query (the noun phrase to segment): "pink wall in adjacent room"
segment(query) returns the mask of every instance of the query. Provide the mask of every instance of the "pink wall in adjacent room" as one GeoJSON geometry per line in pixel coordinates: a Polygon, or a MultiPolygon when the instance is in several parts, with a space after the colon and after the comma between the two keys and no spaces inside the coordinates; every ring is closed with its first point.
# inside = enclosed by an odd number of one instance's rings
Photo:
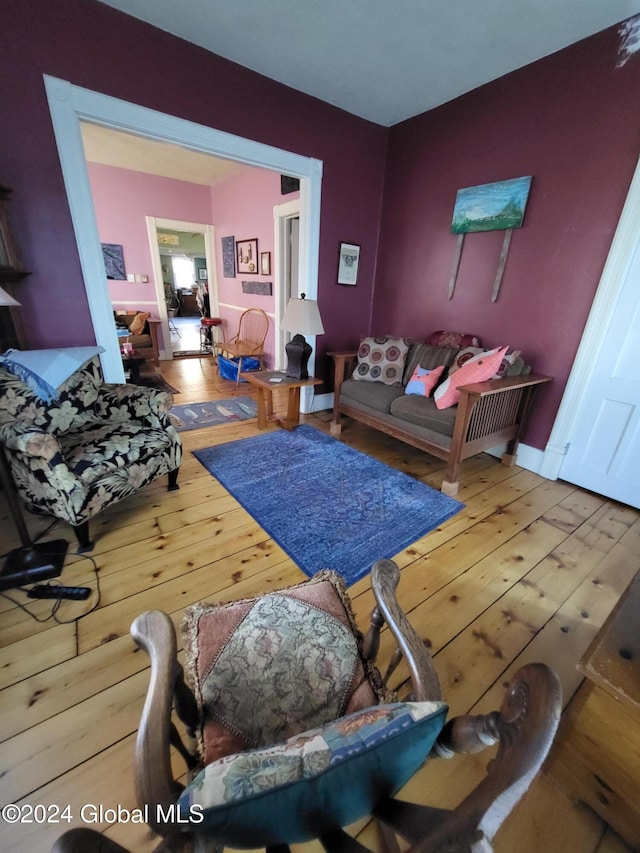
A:
{"type": "Polygon", "coordinates": [[[319,369],[330,371],[321,355],[328,349],[342,347],[353,323],[365,329],[370,315],[387,140],[387,130],[261,76],[94,0],[57,0],[56,4],[33,0],[3,0],[3,49],[0,53],[0,78],[11,81],[0,100],[0,126],[9,131],[0,134],[0,181],[13,190],[12,216],[26,265],[33,273],[21,286],[19,296],[31,347],[93,343],[87,300],[43,82],[43,74],[178,117],[323,161],[323,174],[319,272],[319,300],[328,333],[319,339],[319,369]],[[363,244],[360,287],[347,289],[335,286],[338,243],[343,238],[363,244]]]}
{"type": "MultiPolygon", "coordinates": [[[[209,187],[145,173],[93,163],[88,163],[88,170],[99,234],[101,242],[122,244],[127,273],[148,275],[149,283],[130,283],[126,281],[109,281],[109,291],[112,302],[147,302],[157,303],[146,221],[147,216],[207,224],[213,222],[209,187]]],[[[157,307],[152,310],[157,314],[157,307]]]]}
{"type": "Polygon", "coordinates": [[[542,449],[547,441],[637,161],[640,145],[640,54],[619,67],[620,38],[615,27],[513,73],[437,109],[392,128],[390,134],[372,332],[409,334],[421,338],[440,328],[478,334],[486,345],[507,345],[521,350],[537,372],[550,374],[555,380],[541,391],[525,442],[542,449]],[[449,232],[457,188],[532,174],[533,178],[523,229],[514,230],[499,299],[493,304],[490,300],[504,232],[467,234],[454,297],[448,300],[448,288],[457,237],[449,232]]]}
{"type": "MultiPolygon", "coordinates": [[[[274,257],[274,224],[273,207],[296,197],[300,194],[281,195],[279,173],[259,168],[245,168],[212,187],[211,191],[216,243],[216,263],[218,294],[221,305],[219,312],[224,322],[227,338],[236,333],[242,310],[257,306],[273,316],[275,306],[275,296],[272,286],[272,295],[244,294],[242,288],[242,281],[274,282],[273,274],[266,276],[260,275],[259,256],[262,252],[270,252],[272,273],[274,257]],[[258,239],[257,269],[255,273],[237,273],[234,278],[224,278],[220,238],[234,235],[235,240],[258,239]]],[[[269,330],[265,346],[267,366],[273,367],[275,347],[273,317],[270,316],[269,330]]]]}

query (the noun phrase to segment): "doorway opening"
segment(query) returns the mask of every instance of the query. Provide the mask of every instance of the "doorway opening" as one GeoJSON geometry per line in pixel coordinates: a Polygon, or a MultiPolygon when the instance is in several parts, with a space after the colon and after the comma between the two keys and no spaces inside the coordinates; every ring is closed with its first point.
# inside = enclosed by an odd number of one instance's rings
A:
{"type": "Polygon", "coordinates": [[[300,179],[301,232],[300,237],[300,272],[310,298],[317,298],[322,165],[320,161],[200,125],[76,86],[67,81],[44,75],[45,86],[73,223],[86,292],[97,344],[105,349],[101,357],[104,376],[107,382],[123,382],[124,375],[115,328],[111,318],[111,308],[90,185],[88,179],[79,121],[87,121],[147,138],[172,143],[196,151],[225,159],[274,170],[300,179]]]}

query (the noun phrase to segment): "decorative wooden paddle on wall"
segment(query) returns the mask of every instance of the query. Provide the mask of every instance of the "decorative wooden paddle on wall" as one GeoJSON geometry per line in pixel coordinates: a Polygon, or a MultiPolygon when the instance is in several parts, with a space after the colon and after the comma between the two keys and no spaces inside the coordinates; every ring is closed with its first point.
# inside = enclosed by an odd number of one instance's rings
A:
{"type": "Polygon", "coordinates": [[[458,237],[448,289],[448,298],[452,299],[455,290],[464,242],[465,234],[471,232],[506,230],[499,259],[490,302],[496,302],[499,296],[513,229],[522,227],[532,176],[519,178],[459,189],[456,198],[451,229],[458,237]]]}

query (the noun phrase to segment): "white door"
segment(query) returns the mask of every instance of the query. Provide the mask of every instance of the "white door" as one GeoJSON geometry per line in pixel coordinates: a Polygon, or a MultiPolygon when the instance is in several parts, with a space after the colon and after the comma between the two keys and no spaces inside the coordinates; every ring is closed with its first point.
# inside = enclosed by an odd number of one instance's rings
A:
{"type": "Polygon", "coordinates": [[[607,327],[603,330],[602,343],[584,396],[580,404],[565,458],[560,469],[560,478],[640,509],[640,234],[636,234],[635,247],[607,327]]]}

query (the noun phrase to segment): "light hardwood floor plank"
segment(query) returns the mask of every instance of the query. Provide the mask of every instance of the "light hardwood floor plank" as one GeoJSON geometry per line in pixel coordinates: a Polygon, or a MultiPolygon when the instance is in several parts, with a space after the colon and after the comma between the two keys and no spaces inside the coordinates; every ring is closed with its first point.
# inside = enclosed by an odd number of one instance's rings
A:
{"type": "MultiPolygon", "coordinates": [[[[227,601],[252,596],[301,581],[305,575],[193,455],[193,450],[257,435],[256,420],[182,432],[184,455],[177,492],[168,493],[162,479],[98,516],[91,525],[96,547],[88,560],[75,555],[76,542],[68,526],[26,514],[28,529],[45,540],[64,537],[71,543],[61,582],[96,587],[95,567],[100,577],[101,605],[94,612],[75,621],[96,599],[95,592],[85,605],[67,601],[58,613],[73,620],[67,626],[36,622],[7,598],[0,598],[0,737],[3,749],[0,782],[3,798],[34,804],[72,804],[75,826],[80,826],[79,809],[86,803],[135,808],[132,774],[133,745],[149,675],[148,661],[129,636],[130,622],[145,609],[164,609],[178,628],[186,606],[200,600],[227,601]]],[[[402,570],[398,596],[420,635],[430,644],[451,710],[485,712],[499,706],[508,679],[520,665],[533,660],[547,661],[559,672],[567,702],[579,683],[576,662],[638,568],[640,553],[640,513],[565,483],[548,481],[516,466],[509,468],[485,453],[463,462],[458,498],[465,505],[460,513],[395,556],[402,570]]],[[[496,853],[627,853],[628,848],[587,808],[571,801],[542,773],[494,841],[496,853]]],[[[450,808],[480,779],[490,755],[430,762],[403,788],[402,797],[450,808]]],[[[437,489],[443,483],[445,463],[347,419],[342,440],[437,489]]],[[[163,376],[179,390],[175,403],[253,395],[251,389],[219,379],[211,358],[161,363],[163,376]]],[[[55,837],[68,826],[0,826],[0,850],[48,853],[55,837]]],[[[157,841],[143,826],[102,822],[95,827],[137,853],[150,853],[157,841]]],[[[349,588],[359,625],[365,630],[374,601],[368,577],[349,588]]],[[[5,551],[20,544],[3,498],[0,494],[0,545],[5,551]]],[[[17,590],[8,593],[42,619],[51,612],[51,602],[29,600],[17,590]]],[[[328,434],[330,413],[320,412],[304,420],[328,434]]],[[[385,628],[381,641],[381,658],[393,651],[393,640],[385,628]]],[[[363,822],[362,837],[376,845],[374,829],[363,822]]],[[[299,853],[316,853],[317,845],[296,845],[299,853]]],[[[400,686],[406,674],[400,666],[393,683],[400,686]]]]}

